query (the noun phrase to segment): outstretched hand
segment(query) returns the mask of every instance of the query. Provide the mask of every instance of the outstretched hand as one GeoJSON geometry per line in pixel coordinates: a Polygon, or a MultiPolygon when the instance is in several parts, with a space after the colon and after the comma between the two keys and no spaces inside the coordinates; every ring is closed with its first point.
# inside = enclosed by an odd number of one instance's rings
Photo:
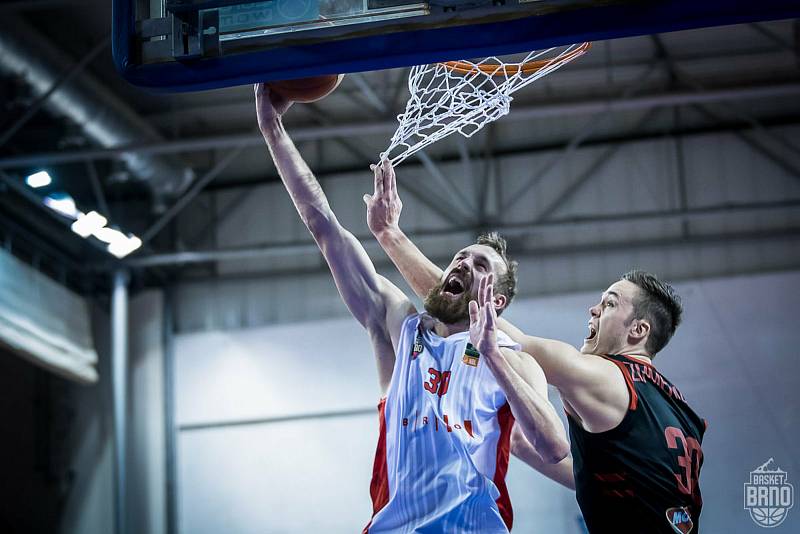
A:
{"type": "Polygon", "coordinates": [[[477,301],[473,300],[469,302],[470,328],[470,341],[482,356],[499,351],[496,333],[497,316],[494,304],[493,285],[494,274],[489,274],[480,280],[477,301]]]}
{"type": "Polygon", "coordinates": [[[254,84],[256,109],[259,127],[262,131],[276,119],[281,118],[283,114],[287,111],[293,102],[270,90],[267,84],[262,82],[254,84]]]}
{"type": "Polygon", "coordinates": [[[379,165],[371,165],[370,169],[374,171],[374,191],[373,195],[364,194],[363,200],[367,206],[367,220],[370,231],[376,236],[384,231],[399,228],[399,220],[402,209],[402,202],[398,196],[395,173],[391,163],[388,159],[383,159],[379,165]]]}

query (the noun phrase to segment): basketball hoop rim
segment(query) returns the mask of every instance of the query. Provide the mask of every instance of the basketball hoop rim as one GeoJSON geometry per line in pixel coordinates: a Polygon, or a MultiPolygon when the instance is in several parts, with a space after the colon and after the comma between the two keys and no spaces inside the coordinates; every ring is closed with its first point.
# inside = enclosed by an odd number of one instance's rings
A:
{"type": "Polygon", "coordinates": [[[520,63],[498,63],[476,64],[465,60],[441,62],[439,64],[452,71],[458,74],[465,75],[473,74],[479,72],[491,76],[507,76],[519,74],[527,75],[535,73],[551,64],[556,59],[564,61],[569,61],[587,52],[592,46],[592,42],[584,42],[574,49],[563,55],[545,59],[541,59],[520,63]]]}

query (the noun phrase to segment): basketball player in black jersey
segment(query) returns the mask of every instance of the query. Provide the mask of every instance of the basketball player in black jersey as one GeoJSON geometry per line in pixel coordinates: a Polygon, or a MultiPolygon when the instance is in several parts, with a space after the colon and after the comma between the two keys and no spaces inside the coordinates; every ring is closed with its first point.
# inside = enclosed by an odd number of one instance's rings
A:
{"type": "MultiPolygon", "coordinates": [[[[679,298],[672,288],[647,272],[631,271],[610,286],[589,310],[589,333],[579,351],[567,343],[527,335],[504,319],[499,320],[499,327],[522,345],[522,350],[534,357],[543,369],[548,381],[560,391],[568,417],[572,457],[542,472],[564,484],[573,474],[576,496],[591,534],[630,533],[698,533],[702,503],[698,479],[703,460],[701,444],[706,424],[691,408],[679,391],[651,364],[654,357],[669,341],[680,321],[682,310],[679,298]]],[[[418,295],[423,296],[437,283],[442,272],[403,234],[398,225],[402,205],[397,194],[394,170],[385,162],[375,174],[375,194],[363,197],[368,208],[368,226],[396,266],[418,295]]],[[[512,438],[512,449],[538,470],[543,464],[536,460],[519,432],[512,438]]]]}

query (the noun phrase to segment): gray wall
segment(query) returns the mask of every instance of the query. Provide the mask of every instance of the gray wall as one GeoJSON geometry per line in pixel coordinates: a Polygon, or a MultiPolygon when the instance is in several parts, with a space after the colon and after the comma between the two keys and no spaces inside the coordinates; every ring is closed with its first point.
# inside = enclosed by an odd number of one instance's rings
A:
{"type": "MultiPolygon", "coordinates": [[[[369,343],[357,323],[348,318],[247,329],[182,334],[176,338],[177,418],[183,428],[179,436],[179,499],[181,531],[187,533],[231,531],[260,533],[283,532],[356,532],[365,526],[370,514],[368,487],[377,435],[377,384],[369,343]],[[339,418],[291,417],[362,408],[365,414],[339,418]],[[290,420],[226,426],[220,424],[284,417],[290,420]]],[[[743,509],[743,485],[750,471],[772,457],[789,475],[790,483],[800,472],[797,459],[798,363],[795,346],[795,307],[800,288],[800,272],[703,280],[678,284],[686,309],[685,323],[655,363],[679,388],[710,425],[704,444],[705,464],[700,481],[706,503],[702,521],[706,532],[760,532],[743,509]]],[[[516,514],[515,532],[581,533],[574,496],[514,460],[507,477],[516,514]]],[[[586,331],[588,310],[605,287],[597,287],[597,291],[520,300],[508,311],[508,317],[529,332],[579,343],[586,331]]],[[[796,509],[779,531],[797,531],[800,525],[796,509]]]]}

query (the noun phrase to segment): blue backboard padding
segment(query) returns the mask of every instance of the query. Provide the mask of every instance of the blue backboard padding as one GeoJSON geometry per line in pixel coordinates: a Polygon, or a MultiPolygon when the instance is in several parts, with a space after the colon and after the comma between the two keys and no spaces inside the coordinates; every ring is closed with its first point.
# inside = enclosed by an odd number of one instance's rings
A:
{"type": "Polygon", "coordinates": [[[393,33],[251,52],[189,62],[174,62],[135,66],[129,59],[135,24],[132,5],[134,0],[113,0],[113,56],[117,69],[126,80],[134,85],[156,91],[176,92],[205,90],[264,81],[384,69],[450,60],[516,53],[559,45],[738,23],[800,17],[800,0],[764,0],[760,1],[702,0],[645,1],[634,4],[610,5],[530,17],[505,22],[393,33]]]}

